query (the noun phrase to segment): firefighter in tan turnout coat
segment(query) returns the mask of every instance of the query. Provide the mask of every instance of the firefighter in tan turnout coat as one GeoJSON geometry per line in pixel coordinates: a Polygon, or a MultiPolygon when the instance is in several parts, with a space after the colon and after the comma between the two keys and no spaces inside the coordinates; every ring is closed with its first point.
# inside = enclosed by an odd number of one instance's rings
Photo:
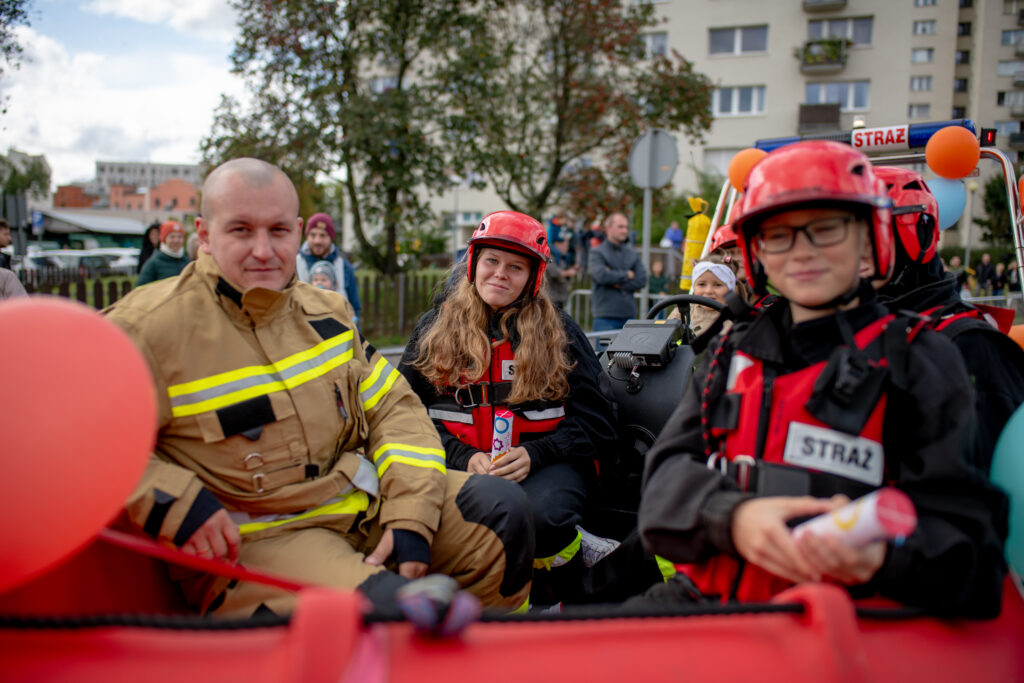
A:
{"type": "MultiPolygon", "coordinates": [[[[294,269],[302,232],[294,186],[278,168],[254,159],[236,159],[213,170],[204,184],[198,229],[201,256],[180,275],[133,292],[105,312],[136,341],[153,371],[159,405],[157,446],[146,475],[126,506],[129,518],[143,532],[202,557],[220,557],[310,582],[358,589],[375,601],[388,602],[401,584],[431,572],[451,575],[489,606],[521,607],[529,593],[533,540],[527,505],[520,488],[500,478],[445,471],[445,454],[424,408],[404,379],[356,330],[345,298],[296,281],[294,269]]],[[[244,616],[259,611],[287,612],[293,605],[293,595],[273,588],[190,572],[176,575],[187,598],[204,612],[244,616]]]]}

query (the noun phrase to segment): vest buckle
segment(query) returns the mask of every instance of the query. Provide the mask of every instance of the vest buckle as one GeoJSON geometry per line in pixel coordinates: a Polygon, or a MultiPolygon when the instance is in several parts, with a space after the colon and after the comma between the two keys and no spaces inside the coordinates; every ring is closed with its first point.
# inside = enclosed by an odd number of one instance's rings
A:
{"type": "Polygon", "coordinates": [[[750,489],[750,476],[751,472],[757,465],[756,459],[749,455],[738,455],[733,458],[732,463],[736,468],[736,474],[737,482],[742,492],[748,492],[750,489]]]}
{"type": "Polygon", "coordinates": [[[460,387],[456,388],[454,395],[454,399],[459,406],[463,408],[470,409],[477,407],[479,404],[473,401],[472,385],[468,386],[460,387]],[[468,398],[468,402],[464,402],[460,395],[461,391],[465,391],[468,398]]]}

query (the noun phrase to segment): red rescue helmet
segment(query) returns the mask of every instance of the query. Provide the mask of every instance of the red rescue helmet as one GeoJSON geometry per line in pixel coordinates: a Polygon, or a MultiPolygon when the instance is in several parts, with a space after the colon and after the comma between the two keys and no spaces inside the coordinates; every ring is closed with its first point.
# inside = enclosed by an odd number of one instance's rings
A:
{"type": "Polygon", "coordinates": [[[937,201],[920,175],[909,169],[897,167],[875,167],[876,174],[886,185],[893,203],[892,216],[893,231],[896,237],[895,244],[902,248],[912,262],[918,264],[929,262],[935,257],[939,239],[938,208],[937,201]]]}
{"type": "Polygon", "coordinates": [[[771,152],[754,166],[747,178],[740,214],[733,224],[740,238],[739,243],[749,282],[757,293],[767,293],[765,273],[753,255],[751,246],[762,221],[769,216],[783,211],[800,208],[839,207],[868,209],[871,216],[868,233],[872,244],[874,265],[873,280],[886,280],[890,277],[894,262],[890,208],[891,203],[884,184],[875,174],[870,162],[864,154],[845,144],[828,141],[805,141],[787,145],[771,152]]]}
{"type": "Polygon", "coordinates": [[[473,282],[479,253],[476,249],[488,247],[520,254],[530,258],[532,263],[531,274],[533,278],[532,288],[528,282],[526,290],[531,298],[536,296],[540,291],[550,254],[546,231],[539,221],[527,215],[513,211],[500,211],[486,215],[469,240],[467,259],[467,274],[469,282],[473,282]]]}
{"type": "Polygon", "coordinates": [[[731,224],[727,223],[718,227],[713,236],[710,246],[710,251],[715,251],[721,248],[730,248],[735,247],[738,240],[737,235],[731,224]]]}

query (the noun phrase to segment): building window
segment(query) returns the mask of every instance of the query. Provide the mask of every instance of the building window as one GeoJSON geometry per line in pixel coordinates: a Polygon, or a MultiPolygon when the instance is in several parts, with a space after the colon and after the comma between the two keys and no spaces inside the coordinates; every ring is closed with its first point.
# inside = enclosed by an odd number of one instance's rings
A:
{"type": "Polygon", "coordinates": [[[656,33],[641,34],[639,38],[643,47],[643,53],[644,59],[650,59],[656,56],[665,56],[667,53],[667,45],[668,41],[666,32],[658,32],[656,33]]]}
{"type": "Polygon", "coordinates": [[[705,149],[703,169],[705,173],[715,174],[724,178],[728,177],[728,172],[729,166],[733,158],[742,148],[730,148],[728,149],[705,149]]]}
{"type": "Polygon", "coordinates": [[[1018,107],[1024,107],[1024,91],[1015,90],[1013,91],[1001,91],[997,93],[997,106],[1018,107]]]}
{"type": "Polygon", "coordinates": [[[915,91],[930,91],[932,88],[932,76],[912,76],[910,79],[910,90],[915,91]]]}
{"type": "Polygon", "coordinates": [[[153,208],[157,210],[160,209],[161,202],[160,198],[156,197],[153,200],[153,208]]]}
{"type": "Polygon", "coordinates": [[[973,0],[960,0],[959,5],[960,8],[972,8],[973,6],[973,0]]]}
{"type": "Polygon", "coordinates": [[[1012,30],[1005,30],[1001,32],[1001,44],[1005,46],[1016,45],[1021,44],[1024,40],[1024,30],[1018,29],[1012,30]]]}
{"type": "Polygon", "coordinates": [[[936,20],[920,20],[918,21],[914,21],[912,27],[912,31],[914,35],[934,35],[936,30],[936,20]]]}
{"type": "Polygon", "coordinates": [[[951,118],[957,119],[960,118],[966,118],[966,107],[962,106],[953,106],[952,111],[951,118]]]}
{"type": "Polygon", "coordinates": [[[372,94],[381,94],[393,89],[397,86],[397,78],[392,76],[388,76],[386,77],[378,77],[370,80],[369,87],[372,94]]]}
{"type": "Polygon", "coordinates": [[[957,26],[957,36],[965,37],[971,35],[971,29],[972,25],[971,22],[960,22],[957,26]]]}
{"type": "Polygon", "coordinates": [[[1019,0],[1004,0],[1003,5],[1003,14],[1010,15],[1016,15],[1020,9],[1024,9],[1024,4],[1019,0]]]}
{"type": "Polygon", "coordinates": [[[914,6],[918,7],[935,6],[936,4],[936,0],[914,0],[914,6]]]}
{"type": "Polygon", "coordinates": [[[1006,61],[999,61],[997,68],[997,75],[1002,76],[1014,76],[1016,73],[1024,71],[1024,61],[1020,60],[1010,60],[1006,61]]]}
{"type": "Polygon", "coordinates": [[[713,109],[714,115],[719,117],[730,116],[744,116],[764,114],[765,86],[732,86],[717,88],[713,94],[713,109]]]}
{"type": "Polygon", "coordinates": [[[763,25],[742,27],[716,28],[709,29],[709,52],[713,55],[760,53],[767,51],[767,45],[768,25],[763,25]]]}
{"type": "Polygon", "coordinates": [[[964,65],[969,64],[970,60],[970,50],[959,50],[955,52],[955,64],[960,64],[964,65]]]}
{"type": "Polygon", "coordinates": [[[968,92],[968,78],[954,78],[953,85],[953,92],[968,92]]]}
{"type": "Polygon", "coordinates": [[[1002,139],[1007,140],[1011,134],[1020,133],[1020,123],[1017,121],[996,121],[994,125],[997,135],[997,140],[1002,139]]]}
{"type": "Polygon", "coordinates": [[[808,38],[814,40],[832,37],[849,39],[856,45],[870,45],[872,41],[873,21],[872,17],[825,20],[813,20],[808,22],[808,38]]]}
{"type": "Polygon", "coordinates": [[[930,118],[930,104],[910,104],[908,107],[908,118],[913,119],[930,118]]]}
{"type": "Polygon", "coordinates": [[[932,63],[934,56],[934,48],[914,48],[911,52],[911,63],[932,63]]]}
{"type": "Polygon", "coordinates": [[[807,104],[816,104],[839,103],[841,111],[855,111],[868,109],[869,103],[869,81],[863,81],[814,83],[807,83],[805,90],[805,99],[807,104]]]}

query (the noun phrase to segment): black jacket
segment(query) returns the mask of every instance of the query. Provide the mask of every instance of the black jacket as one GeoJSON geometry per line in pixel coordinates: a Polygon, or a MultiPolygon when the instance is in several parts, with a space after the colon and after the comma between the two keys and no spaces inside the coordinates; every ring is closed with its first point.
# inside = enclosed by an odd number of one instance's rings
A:
{"type": "MultiPolygon", "coordinates": [[[[1007,533],[1007,509],[1005,496],[965,462],[960,450],[972,422],[971,389],[958,351],[942,336],[925,330],[909,347],[906,390],[890,386],[882,438],[888,475],[914,501],[919,517],[918,528],[900,548],[890,544],[884,564],[868,585],[850,588],[854,596],[877,592],[907,604],[925,606],[942,612],[989,616],[998,613],[1005,566],[1001,549],[1007,533]]],[[[752,494],[741,493],[734,481],[705,465],[699,401],[708,375],[706,361],[695,372],[690,388],[647,456],[638,524],[646,547],[673,562],[699,562],[721,552],[739,558],[731,536],[731,517],[736,506],[752,494]]],[[[834,347],[842,343],[835,316],[794,325],[782,300],[751,323],[738,323],[730,335],[713,341],[706,358],[713,359],[718,346],[726,343],[711,387],[710,412],[722,394],[732,352],[737,348],[774,366],[781,375],[826,359],[834,347]]],[[[885,315],[885,309],[872,303],[846,313],[854,331],[885,315]]]]}
{"type": "MultiPolygon", "coordinates": [[[[987,474],[997,439],[1006,423],[1017,407],[1024,403],[1024,351],[1012,340],[984,321],[976,318],[955,320],[941,332],[951,339],[961,354],[974,390],[974,403],[977,426],[974,445],[972,449],[975,464],[987,474]]],[[[902,310],[921,312],[940,306],[950,306],[947,312],[974,311],[973,307],[960,299],[955,277],[947,278],[924,285],[884,302],[894,313],[902,310]]]]}
{"type": "MultiPolygon", "coordinates": [[[[569,354],[575,365],[568,375],[569,394],[565,400],[565,416],[553,433],[521,443],[531,457],[531,472],[555,462],[592,462],[614,445],[617,436],[615,418],[610,400],[607,376],[602,373],[592,346],[576,322],[565,313],[561,312],[567,338],[569,354]]],[[[429,406],[437,400],[439,394],[423,375],[412,366],[419,352],[419,339],[435,321],[437,308],[421,317],[408,343],[398,368],[425,405],[429,406]]],[[[465,471],[470,459],[477,449],[460,441],[448,432],[440,420],[434,420],[446,452],[448,466],[465,471]]],[[[513,351],[518,344],[514,333],[512,339],[513,351]]]]}

